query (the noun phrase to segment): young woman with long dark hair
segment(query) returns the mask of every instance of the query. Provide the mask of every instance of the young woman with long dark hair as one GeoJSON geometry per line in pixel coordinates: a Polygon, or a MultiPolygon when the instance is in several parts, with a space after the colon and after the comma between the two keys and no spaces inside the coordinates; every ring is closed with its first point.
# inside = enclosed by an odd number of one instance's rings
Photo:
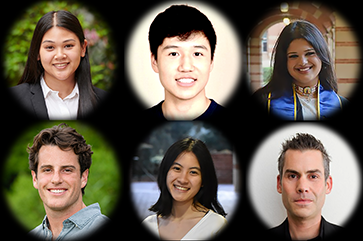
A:
{"type": "Polygon", "coordinates": [[[212,158],[207,148],[203,142],[199,140],[191,138],[185,138],[173,144],[167,151],[161,163],[157,180],[160,191],[160,196],[158,200],[149,210],[157,213],[146,218],[143,223],[153,233],[160,238],[169,240],[194,239],[192,240],[205,239],[209,240],[217,235],[227,223],[225,218],[226,214],[223,208],[217,199],[217,195],[218,183],[212,158]]]}
{"type": "Polygon", "coordinates": [[[41,119],[71,119],[82,118],[91,111],[95,109],[100,101],[105,96],[106,92],[93,86],[91,76],[89,58],[87,48],[87,44],[82,27],[78,20],[74,15],[67,11],[60,10],[46,13],[37,23],[32,39],[24,72],[17,86],[11,88],[11,91],[24,107],[27,110],[31,112],[41,119]]]}
{"type": "Polygon", "coordinates": [[[273,70],[269,83],[254,94],[256,97],[261,98],[266,105],[269,113],[274,114],[284,119],[293,120],[321,120],[330,116],[335,112],[342,109],[347,100],[337,94],[338,89],[337,80],[332,62],[326,42],[320,31],[312,24],[303,20],[299,20],[291,23],[283,29],[275,45],[272,59],[274,63],[273,70]]]}

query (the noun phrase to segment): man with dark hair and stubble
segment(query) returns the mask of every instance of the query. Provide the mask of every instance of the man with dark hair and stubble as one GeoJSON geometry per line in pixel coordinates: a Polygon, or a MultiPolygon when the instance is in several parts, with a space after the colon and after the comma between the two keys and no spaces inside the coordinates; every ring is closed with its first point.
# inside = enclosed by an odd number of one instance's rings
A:
{"type": "Polygon", "coordinates": [[[282,150],[278,160],[279,175],[277,177],[277,190],[282,196],[282,200],[287,212],[287,217],[282,224],[270,230],[269,233],[278,236],[280,240],[326,240],[341,233],[342,228],[327,221],[322,217],[322,210],[325,200],[326,195],[331,192],[333,183],[330,174],[330,158],[323,144],[312,135],[303,133],[297,133],[296,136],[282,144],[282,150]]]}
{"type": "Polygon", "coordinates": [[[32,174],[33,186],[38,190],[40,198],[42,199],[46,214],[41,224],[30,232],[31,235],[42,240],[77,240],[89,235],[98,228],[109,220],[106,216],[102,214],[98,203],[86,206],[82,199],[88,178],[89,170],[92,162],[91,157],[93,153],[90,145],[87,144],[83,137],[72,128],[65,124],[61,124],[52,128],[44,129],[34,137],[33,146],[28,147],[29,157],[29,168],[32,174]]]}

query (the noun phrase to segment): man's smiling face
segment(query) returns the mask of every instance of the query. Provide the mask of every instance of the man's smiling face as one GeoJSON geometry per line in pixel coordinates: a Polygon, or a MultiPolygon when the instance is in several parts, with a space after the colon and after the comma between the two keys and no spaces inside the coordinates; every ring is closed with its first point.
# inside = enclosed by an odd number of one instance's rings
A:
{"type": "Polygon", "coordinates": [[[71,208],[82,204],[82,193],[81,189],[87,184],[88,174],[88,168],[81,176],[80,171],[80,166],[77,155],[75,154],[73,150],[65,151],[61,150],[58,146],[49,145],[45,145],[40,148],[38,159],[39,160],[37,174],[32,170],[33,181],[33,185],[38,191],[46,210],[61,211],[70,210],[71,208]]]}
{"type": "Polygon", "coordinates": [[[211,48],[208,40],[203,33],[194,33],[187,39],[183,41],[178,37],[165,38],[162,44],[158,48],[157,61],[152,53],[151,57],[152,67],[155,72],[158,73],[161,83],[165,89],[165,99],[170,98],[176,98],[180,100],[189,100],[199,96],[205,96],[205,87],[209,79],[209,75],[213,68],[213,63],[211,53],[211,48]]]}

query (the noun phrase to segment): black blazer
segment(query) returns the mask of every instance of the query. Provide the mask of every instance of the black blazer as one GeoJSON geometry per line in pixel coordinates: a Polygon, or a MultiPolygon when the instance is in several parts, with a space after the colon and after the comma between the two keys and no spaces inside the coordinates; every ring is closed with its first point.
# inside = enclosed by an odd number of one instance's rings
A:
{"type": "MultiPolygon", "coordinates": [[[[318,240],[336,240],[335,238],[339,237],[344,233],[344,229],[341,227],[334,224],[330,223],[323,218],[325,217],[321,217],[321,222],[319,236],[315,239],[318,240]]],[[[278,226],[273,228],[269,230],[268,231],[267,233],[270,238],[276,238],[271,240],[292,240],[290,235],[289,228],[288,219],[286,218],[284,222],[278,226]]]]}
{"type": "MultiPolygon", "coordinates": [[[[49,119],[48,113],[40,83],[32,84],[24,83],[10,88],[11,93],[22,107],[35,116],[40,119],[49,119]]],[[[107,92],[103,90],[93,86],[93,89],[100,102],[104,99],[107,94],[107,92]]]]}

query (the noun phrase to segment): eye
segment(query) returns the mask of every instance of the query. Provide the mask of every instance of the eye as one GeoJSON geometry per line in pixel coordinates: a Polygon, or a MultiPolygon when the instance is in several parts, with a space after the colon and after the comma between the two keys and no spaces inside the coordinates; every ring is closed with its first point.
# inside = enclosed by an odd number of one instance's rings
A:
{"type": "Polygon", "coordinates": [[[287,176],[289,177],[287,178],[292,179],[296,179],[298,176],[295,174],[291,174],[287,176]]]}
{"type": "Polygon", "coordinates": [[[288,58],[293,59],[298,57],[298,55],[296,54],[291,54],[293,55],[289,55],[288,58]]]}
{"type": "Polygon", "coordinates": [[[312,56],[316,54],[314,51],[309,51],[311,52],[307,52],[306,55],[307,56],[312,56]]]}
{"type": "Polygon", "coordinates": [[[199,175],[199,172],[197,171],[192,171],[194,170],[190,171],[190,174],[193,175],[199,175]]]}
{"type": "Polygon", "coordinates": [[[199,56],[203,56],[203,54],[199,52],[194,53],[194,56],[199,57],[199,56]]]}
{"type": "Polygon", "coordinates": [[[176,52],[172,52],[167,55],[174,57],[178,56],[180,55],[176,52]]]}
{"type": "Polygon", "coordinates": [[[71,173],[72,171],[72,169],[67,168],[62,171],[66,173],[71,173]]]}
{"type": "Polygon", "coordinates": [[[45,49],[48,50],[53,50],[55,48],[52,46],[45,46],[45,49]]]}
{"type": "Polygon", "coordinates": [[[66,50],[67,49],[72,48],[75,46],[72,44],[67,44],[69,45],[65,45],[66,50]]]}
{"type": "Polygon", "coordinates": [[[320,177],[317,175],[313,174],[309,177],[312,179],[318,179],[320,177]]]}
{"type": "Polygon", "coordinates": [[[179,171],[182,169],[178,166],[174,166],[173,165],[172,170],[179,171]]]}

